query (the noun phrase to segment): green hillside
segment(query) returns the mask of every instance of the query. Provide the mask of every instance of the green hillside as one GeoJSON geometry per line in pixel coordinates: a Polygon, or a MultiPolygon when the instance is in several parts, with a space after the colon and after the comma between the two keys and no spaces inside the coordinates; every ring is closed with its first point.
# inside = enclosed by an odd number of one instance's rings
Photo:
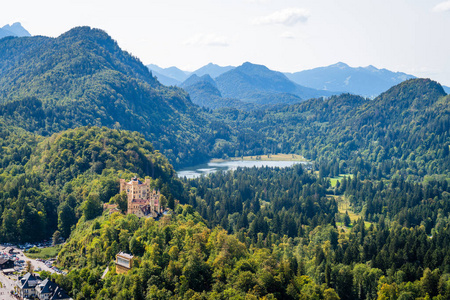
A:
{"type": "MultiPolygon", "coordinates": [[[[448,299],[450,295],[450,220],[450,159],[450,98],[438,83],[427,79],[413,79],[393,87],[373,100],[348,94],[308,100],[300,103],[262,108],[274,96],[283,103],[283,77],[273,87],[265,83],[263,73],[252,79],[248,70],[243,76],[264,91],[258,95],[259,109],[248,110],[223,107],[222,95],[209,78],[191,83],[197,98],[221,108],[214,111],[201,109],[192,103],[184,89],[162,86],[138,60],[120,49],[114,41],[101,30],[79,27],[57,37],[8,38],[0,40],[0,242],[40,241],[58,233],[67,240],[59,252],[57,264],[69,275],[50,275],[75,299],[434,299],[448,299]],[[289,168],[239,168],[232,172],[221,172],[191,180],[177,179],[173,166],[189,165],[215,157],[273,154],[271,153],[299,153],[313,162],[310,170],[299,165],[289,168]],[[140,219],[133,215],[102,213],[102,203],[120,201],[118,180],[135,176],[151,178],[151,186],[163,194],[170,212],[158,220],[140,219]],[[116,274],[113,259],[120,250],[136,257],[134,268],[127,274],[116,274]],[[107,266],[110,270],[102,280],[101,275],[107,266]]],[[[235,92],[258,94],[237,80],[235,92]]]]}
{"type": "Polygon", "coordinates": [[[154,179],[154,187],[160,189],[170,203],[179,191],[179,185],[174,178],[174,170],[165,157],[138,133],[95,127],[82,127],[55,134],[46,138],[4,126],[2,130],[2,162],[3,166],[0,179],[0,209],[1,215],[0,242],[11,242],[40,241],[50,237],[58,228],[64,237],[68,237],[71,231],[71,226],[75,224],[79,218],[87,213],[94,216],[101,214],[101,205],[119,192],[118,178],[130,178],[136,175],[143,177],[148,176],[154,179]],[[86,211],[86,202],[93,204],[94,211],[86,211]]]}
{"type": "Polygon", "coordinates": [[[419,178],[427,174],[449,174],[448,148],[450,144],[450,97],[446,95],[439,84],[427,79],[412,79],[392,88],[372,101],[358,96],[345,94],[324,99],[314,99],[290,106],[285,106],[259,111],[245,112],[231,109],[214,112],[215,117],[224,121],[236,132],[240,155],[254,155],[258,153],[296,153],[310,159],[327,161],[343,165],[366,174],[375,172],[377,167],[384,176],[400,175],[406,177],[419,178]]]}
{"type": "Polygon", "coordinates": [[[274,96],[281,102],[287,102],[297,88],[281,74],[248,63],[221,75],[216,80],[219,90],[202,80],[186,88],[201,105],[209,103],[211,108],[222,108],[214,112],[204,111],[190,101],[186,92],[181,89],[161,85],[141,62],[124,51],[103,31],[86,27],[77,27],[57,38],[36,37],[26,38],[5,38],[0,41],[0,117],[5,125],[18,127],[42,136],[81,126],[102,126],[139,132],[168,158],[176,168],[206,161],[210,158],[275,153],[297,153],[313,160],[318,158],[341,164],[352,173],[354,169],[367,173],[373,172],[373,167],[380,169],[383,176],[390,176],[397,172],[401,175],[419,179],[426,174],[447,172],[449,112],[448,98],[439,83],[424,79],[412,79],[392,88],[372,101],[348,94],[310,100],[289,106],[283,105],[264,109],[274,96]],[[220,87],[227,75],[237,82],[228,85],[235,93],[258,93],[257,110],[247,111],[248,105],[221,96],[220,87]],[[223,108],[235,104],[244,109],[223,108]],[[374,165],[365,165],[357,159],[362,160],[374,165]]]}
{"type": "Polygon", "coordinates": [[[172,163],[176,166],[203,162],[215,148],[220,156],[220,148],[214,147],[216,138],[220,138],[208,127],[209,121],[202,116],[199,109],[191,103],[184,91],[180,89],[161,85],[138,59],[121,50],[115,41],[103,31],[86,27],[77,27],[56,38],[37,37],[27,38],[8,38],[0,40],[0,115],[6,124],[22,127],[31,132],[46,136],[66,129],[89,125],[139,131],[169,158],[172,163]]]}

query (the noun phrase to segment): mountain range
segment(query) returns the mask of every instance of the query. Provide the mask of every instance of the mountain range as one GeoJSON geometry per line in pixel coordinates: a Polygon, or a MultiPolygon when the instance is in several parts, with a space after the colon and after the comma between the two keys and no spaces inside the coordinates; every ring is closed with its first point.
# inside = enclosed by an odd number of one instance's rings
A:
{"type": "Polygon", "coordinates": [[[174,66],[166,68],[162,68],[154,64],[146,65],[151,70],[153,75],[157,77],[160,82],[165,85],[175,85],[179,86],[187,79],[192,75],[196,75],[200,77],[204,75],[208,75],[213,78],[215,78],[226,72],[236,67],[228,66],[224,67],[211,63],[210,63],[192,72],[182,70],[174,66]]]}
{"type": "Polygon", "coordinates": [[[416,79],[404,81],[372,100],[349,94],[319,98],[311,93],[329,92],[304,88],[292,82],[282,73],[270,70],[264,66],[246,63],[215,77],[193,75],[185,81],[185,91],[178,87],[168,87],[161,84],[139,60],[119,48],[116,42],[102,30],[78,26],[56,38],[37,36],[25,38],[11,37],[0,40],[0,121],[7,126],[14,126],[44,136],[82,126],[103,126],[140,132],[177,167],[203,162],[209,158],[282,152],[287,153],[299,152],[313,159],[318,155],[331,156],[330,151],[340,159],[358,150],[372,160],[371,151],[380,151],[378,146],[373,149],[373,139],[379,140],[385,151],[381,158],[398,156],[401,149],[406,156],[420,143],[430,138],[437,139],[435,154],[439,154],[447,138],[439,136],[448,131],[448,97],[440,85],[430,80],[416,79]],[[200,108],[192,102],[196,98],[206,102],[213,99],[215,107],[229,107],[223,111],[211,112],[200,108]],[[404,136],[403,144],[392,144],[392,136],[404,136]],[[274,101],[283,105],[273,105],[274,101]]]}
{"type": "Polygon", "coordinates": [[[344,63],[340,62],[332,65],[294,73],[285,73],[288,78],[297,83],[318,89],[346,92],[367,97],[374,97],[387,90],[391,87],[408,79],[415,78],[414,76],[399,72],[394,72],[384,69],[378,69],[372,66],[353,68],[344,63]]]}
{"type": "MultiPolygon", "coordinates": [[[[327,66],[291,73],[283,73],[289,80],[298,85],[309,88],[318,90],[327,91],[331,94],[349,93],[365,97],[374,98],[391,87],[404,81],[416,77],[412,75],[400,72],[395,72],[385,69],[379,69],[373,66],[361,67],[352,67],[342,62],[327,66]]],[[[154,65],[147,65],[160,82],[166,85],[172,85],[183,86],[185,89],[189,84],[183,83],[188,76],[194,74],[200,77],[207,74],[214,79],[236,68],[231,66],[223,67],[210,63],[193,72],[183,71],[175,67],[165,69],[154,65]],[[173,71],[176,70],[176,75],[173,71]]],[[[450,93],[450,88],[446,86],[442,86],[447,93],[450,93]]],[[[194,97],[193,97],[193,102],[201,102],[194,97]]],[[[276,81],[268,84],[276,85],[276,81]]],[[[231,96],[224,92],[225,97],[231,96]]]]}
{"type": "Polygon", "coordinates": [[[4,27],[0,28],[0,39],[4,37],[10,36],[23,37],[27,36],[31,36],[31,34],[24,28],[22,26],[20,22],[16,22],[11,25],[8,24],[3,26],[4,27]]]}
{"type": "MultiPolygon", "coordinates": [[[[243,109],[252,109],[281,104],[297,103],[309,98],[329,96],[337,94],[329,91],[311,89],[297,84],[288,79],[283,73],[271,70],[262,65],[258,65],[247,62],[242,65],[225,72],[214,79],[208,73],[200,77],[194,74],[180,85],[190,94],[192,101],[196,104],[210,108],[233,107],[243,109]]],[[[203,71],[208,70],[205,67],[203,71]]]]}
{"type": "MultiPolygon", "coordinates": [[[[163,85],[139,60],[123,50],[102,30],[78,26],[57,37],[5,37],[0,42],[0,243],[18,243],[37,242],[52,236],[53,242],[66,237],[64,244],[46,250],[60,249],[55,264],[67,274],[52,274],[48,279],[64,288],[73,299],[374,299],[450,299],[450,283],[448,275],[450,228],[450,97],[439,83],[428,79],[412,78],[395,85],[373,99],[347,93],[305,100],[296,94],[322,91],[306,89],[264,66],[247,63],[214,77],[207,74],[188,76],[183,83],[190,96],[180,87],[163,85]],[[231,172],[218,172],[195,179],[179,179],[173,166],[191,165],[214,158],[253,156],[260,159],[281,153],[304,157],[313,162],[309,172],[300,164],[287,168],[239,168],[231,172]],[[172,209],[156,220],[127,213],[127,195],[120,193],[119,178],[128,180],[134,176],[150,180],[150,187],[160,192],[160,205],[172,209]],[[200,108],[191,102],[194,92],[208,100],[213,95],[217,105],[230,101],[230,107],[214,110],[200,108]],[[302,102],[238,109],[232,105],[252,105],[264,98],[283,99],[283,95],[302,102]],[[118,252],[133,255],[132,268],[124,275],[113,265],[118,252]],[[102,210],[108,202],[116,211],[102,210]]],[[[43,249],[34,246],[26,254],[45,255],[43,249]]]]}

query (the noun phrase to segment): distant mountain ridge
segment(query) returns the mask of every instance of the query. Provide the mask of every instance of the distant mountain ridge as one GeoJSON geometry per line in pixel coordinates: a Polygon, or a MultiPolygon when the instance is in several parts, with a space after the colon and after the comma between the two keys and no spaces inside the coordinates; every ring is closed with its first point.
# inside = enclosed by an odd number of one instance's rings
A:
{"type": "Polygon", "coordinates": [[[274,95],[279,94],[290,94],[305,100],[313,97],[330,96],[335,93],[328,91],[320,91],[310,88],[306,88],[295,83],[288,79],[283,73],[271,70],[265,66],[246,62],[246,63],[223,74],[216,78],[219,89],[224,97],[237,98],[249,102],[254,102],[261,93],[274,95]]]}
{"type": "Polygon", "coordinates": [[[232,66],[228,66],[224,67],[211,63],[210,63],[192,72],[182,70],[176,67],[172,67],[164,68],[157,66],[159,65],[151,64],[147,65],[147,66],[163,85],[174,85],[179,86],[192,75],[196,75],[200,77],[204,75],[208,75],[213,78],[215,78],[226,72],[236,68],[232,66]]]}
{"type": "MultiPolygon", "coordinates": [[[[291,73],[282,73],[291,81],[299,85],[317,90],[332,91],[332,94],[349,93],[365,97],[374,98],[391,87],[408,79],[417,78],[413,75],[400,72],[395,72],[385,69],[379,69],[371,65],[364,67],[351,67],[345,63],[340,62],[332,65],[291,73]]],[[[232,66],[223,67],[210,63],[193,72],[184,71],[174,67],[164,69],[154,65],[148,65],[159,81],[165,85],[175,85],[180,86],[190,75],[194,74],[200,77],[207,74],[214,79],[236,68],[232,66]]],[[[450,87],[442,85],[446,93],[450,93],[450,87]]]]}
{"type": "Polygon", "coordinates": [[[257,108],[260,108],[260,106],[249,103],[244,102],[237,99],[229,98],[224,98],[219,90],[215,81],[207,74],[200,77],[195,74],[193,74],[185,81],[180,86],[189,93],[191,101],[199,106],[213,109],[226,108],[235,108],[245,110],[249,110],[257,108]]]}
{"type": "Polygon", "coordinates": [[[193,74],[180,85],[180,87],[184,88],[195,84],[199,82],[208,82],[217,88],[217,85],[215,81],[211,77],[209,74],[206,74],[202,76],[199,76],[195,74],[193,74]]]}
{"type": "MultiPolygon", "coordinates": [[[[270,70],[266,66],[254,64],[247,62],[242,65],[223,73],[214,79],[208,74],[200,77],[194,74],[180,85],[189,92],[192,101],[196,104],[210,108],[231,107],[245,109],[255,109],[273,105],[297,103],[310,98],[316,97],[329,96],[333,94],[331,91],[319,91],[314,89],[303,87],[291,81],[283,74],[279,72],[270,70]]],[[[204,68],[203,71],[217,67],[210,64],[208,68],[204,68]]]]}
{"type": "Polygon", "coordinates": [[[147,68],[153,72],[158,78],[161,83],[165,85],[179,85],[188,78],[190,73],[188,72],[183,71],[178,68],[173,66],[171,67],[166,68],[162,68],[156,65],[152,64],[148,65],[147,64],[147,68]]]}
{"type": "Polygon", "coordinates": [[[200,76],[207,75],[212,76],[210,77],[215,78],[229,71],[234,69],[236,67],[231,66],[227,66],[223,67],[212,63],[210,63],[191,73],[200,76]]]}
{"type": "Polygon", "coordinates": [[[434,151],[436,157],[448,150],[449,98],[439,84],[427,79],[411,79],[392,88],[373,100],[348,94],[308,100],[295,94],[303,91],[324,92],[302,87],[287,79],[284,74],[271,70],[264,66],[246,63],[225,73],[214,79],[208,75],[191,77],[185,84],[193,102],[196,98],[206,102],[204,106],[229,108],[211,113],[192,104],[187,93],[180,88],[163,86],[139,60],[121,49],[115,41],[102,30],[79,26],[55,38],[37,36],[26,38],[5,38],[0,40],[0,124],[18,127],[43,136],[82,126],[101,126],[140,132],[177,167],[203,162],[209,158],[246,155],[259,155],[263,153],[303,153],[311,159],[334,152],[339,159],[348,159],[358,151],[370,159],[399,158],[410,155],[403,150],[405,145],[425,158],[423,149],[428,149],[426,144],[419,150],[415,145],[428,140],[427,135],[436,140],[434,151]],[[383,140],[384,154],[374,154],[374,140],[383,140]],[[402,142],[394,142],[398,134],[402,134],[402,142]]]}
{"type": "Polygon", "coordinates": [[[8,24],[3,26],[4,27],[0,28],[0,38],[6,37],[9,36],[14,36],[18,37],[31,36],[31,34],[24,28],[22,26],[20,22],[16,22],[11,25],[8,24]]]}
{"type": "Polygon", "coordinates": [[[153,70],[150,70],[153,76],[155,76],[158,80],[158,81],[164,85],[169,86],[180,86],[181,82],[171,77],[169,77],[158,72],[153,70]]]}
{"type": "Polygon", "coordinates": [[[344,63],[340,62],[329,66],[316,68],[308,70],[292,73],[285,73],[287,77],[298,84],[313,88],[337,91],[350,93],[367,97],[373,97],[377,96],[391,87],[408,79],[416,78],[415,76],[399,72],[393,72],[386,69],[379,69],[373,66],[353,68],[344,63]]]}

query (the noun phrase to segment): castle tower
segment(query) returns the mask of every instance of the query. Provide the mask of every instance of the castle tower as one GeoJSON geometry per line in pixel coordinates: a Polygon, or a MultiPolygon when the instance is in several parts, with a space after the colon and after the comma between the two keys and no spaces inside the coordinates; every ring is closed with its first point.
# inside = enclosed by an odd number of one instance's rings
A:
{"type": "Polygon", "coordinates": [[[137,177],[133,177],[128,183],[124,179],[120,179],[120,192],[126,192],[127,196],[128,205],[127,206],[127,214],[131,213],[140,216],[147,216],[148,212],[156,215],[160,213],[160,193],[154,190],[150,190],[150,179],[146,178],[144,182],[140,181],[137,177]]]}

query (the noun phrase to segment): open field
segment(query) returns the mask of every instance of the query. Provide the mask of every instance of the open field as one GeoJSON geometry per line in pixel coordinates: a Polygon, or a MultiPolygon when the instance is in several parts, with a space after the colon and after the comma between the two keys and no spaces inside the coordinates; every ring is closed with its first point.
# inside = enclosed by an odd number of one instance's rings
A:
{"type": "Polygon", "coordinates": [[[342,180],[344,177],[351,178],[352,178],[353,175],[351,174],[339,174],[339,176],[334,177],[330,178],[331,187],[335,187],[337,182],[338,181],[342,180]]]}
{"type": "Polygon", "coordinates": [[[27,257],[35,259],[41,258],[39,259],[46,259],[56,257],[60,249],[59,245],[55,247],[37,248],[31,248],[39,252],[33,253],[28,252],[24,253],[27,257]]]}
{"type": "Polygon", "coordinates": [[[270,154],[268,155],[249,156],[237,157],[231,157],[228,159],[215,159],[211,160],[211,162],[215,162],[232,161],[239,161],[243,160],[252,161],[254,160],[269,161],[309,161],[303,157],[303,156],[295,154],[270,154]]]}
{"type": "MultiPolygon", "coordinates": [[[[343,215],[347,212],[351,221],[352,225],[356,220],[361,219],[362,215],[353,211],[348,200],[343,196],[331,196],[334,197],[338,205],[338,207],[339,213],[343,215]]],[[[368,228],[373,223],[365,221],[365,227],[368,228]]],[[[341,225],[343,227],[345,226],[341,223],[343,222],[337,222],[337,225],[341,225]]]]}

